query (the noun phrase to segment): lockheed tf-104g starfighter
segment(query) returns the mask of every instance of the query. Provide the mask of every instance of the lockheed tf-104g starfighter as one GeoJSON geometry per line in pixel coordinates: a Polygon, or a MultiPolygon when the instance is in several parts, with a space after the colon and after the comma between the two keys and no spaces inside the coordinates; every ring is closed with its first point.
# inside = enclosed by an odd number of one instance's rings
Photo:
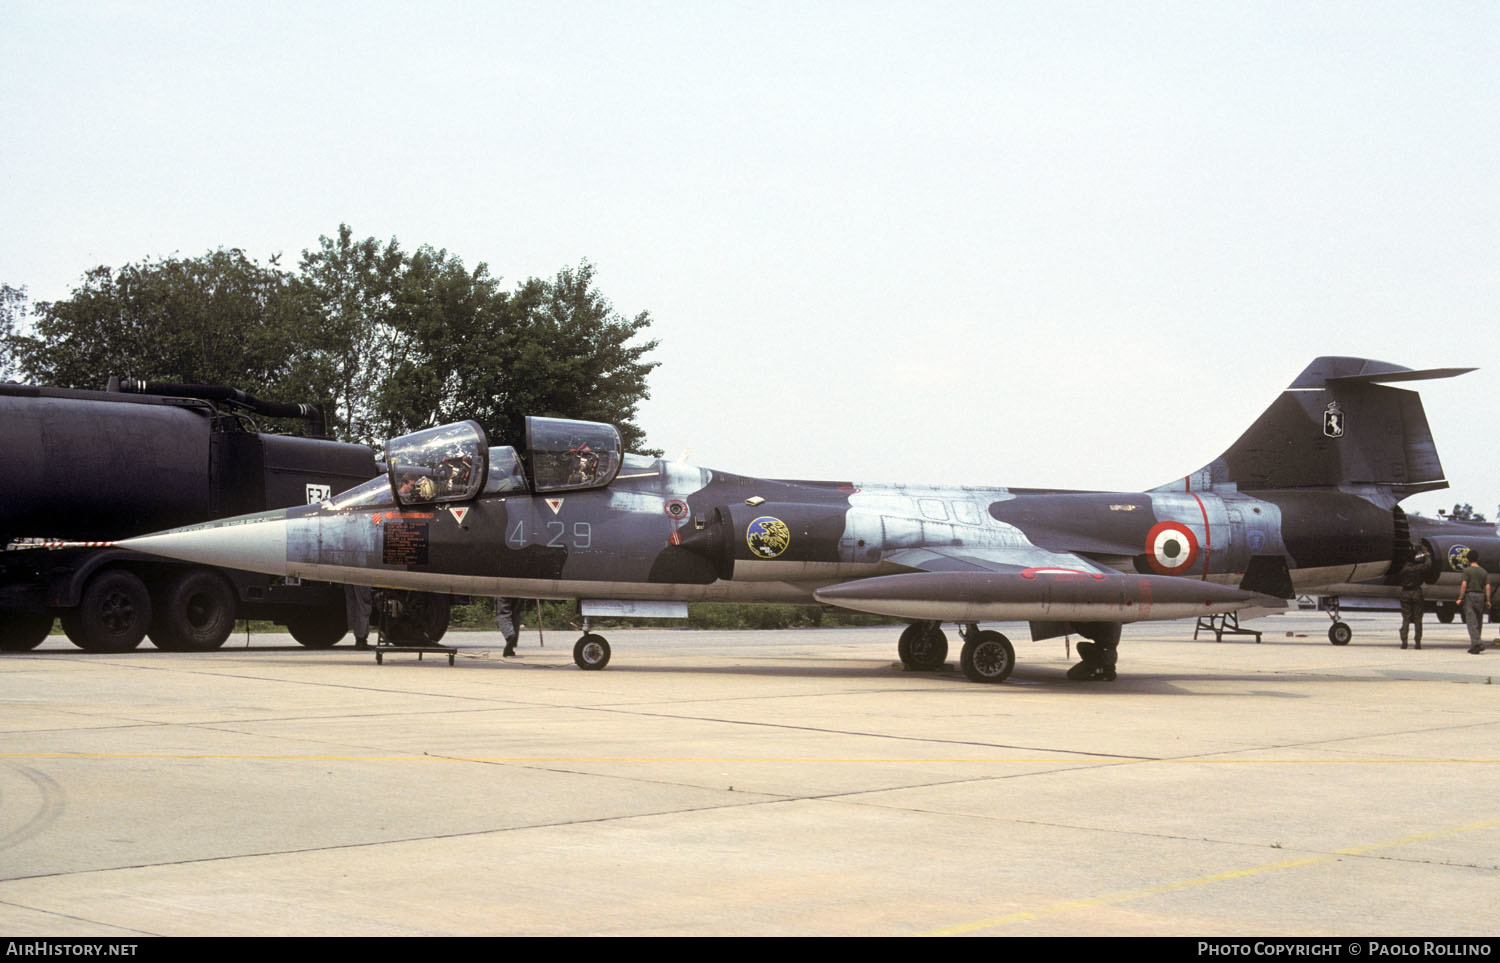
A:
{"type": "MultiPolygon", "coordinates": [[[[1326,357],[1313,361],[1224,455],[1184,477],[1141,494],[760,479],[623,452],[614,426],[536,416],[527,420],[524,449],[491,445],[473,421],[441,426],[391,440],[386,449],[387,474],[318,504],[230,519],[124,540],[127,547],[168,557],[292,577],[435,592],[580,600],[585,616],[603,603],[631,603],[644,613],[700,601],[820,603],[911,621],[898,641],[900,659],[914,669],[944,665],[949,650],[942,623],[960,626],[962,671],[973,681],[1003,682],[1016,664],[1012,642],[979,622],[1026,621],[1034,641],[1072,633],[1085,638],[1069,677],[1113,679],[1122,624],[1275,607],[1294,594],[1381,576],[1410,549],[1401,498],[1446,485],[1418,394],[1386,383],[1446,377],[1471,369],[1414,370],[1360,358],[1326,357]]],[[[604,668],[611,648],[586,625],[573,658],[584,669],[604,668]]]]}

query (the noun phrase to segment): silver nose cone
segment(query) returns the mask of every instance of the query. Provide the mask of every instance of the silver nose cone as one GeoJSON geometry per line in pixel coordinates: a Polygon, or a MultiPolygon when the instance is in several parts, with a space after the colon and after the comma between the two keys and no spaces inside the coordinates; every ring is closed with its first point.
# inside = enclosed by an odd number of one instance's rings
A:
{"type": "Polygon", "coordinates": [[[183,561],[274,575],[287,575],[287,536],[288,522],[284,511],[219,522],[214,522],[120,540],[117,544],[121,547],[183,561]]]}

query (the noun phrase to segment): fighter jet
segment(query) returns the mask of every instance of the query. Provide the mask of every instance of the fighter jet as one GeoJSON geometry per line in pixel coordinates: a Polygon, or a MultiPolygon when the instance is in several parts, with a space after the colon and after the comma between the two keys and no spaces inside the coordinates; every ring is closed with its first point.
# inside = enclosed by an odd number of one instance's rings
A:
{"type": "MultiPolygon", "coordinates": [[[[385,451],[388,473],[319,504],[223,520],[125,540],[123,546],[175,559],[301,578],[448,593],[580,600],[585,613],[607,602],[628,603],[641,613],[694,601],[818,603],[909,620],[896,651],[915,670],[947,664],[946,622],[960,626],[962,671],[973,681],[1002,682],[1016,665],[1012,641],[980,622],[1025,621],[1034,641],[1072,633],[1084,637],[1070,679],[1114,679],[1122,624],[1275,607],[1294,594],[1381,576],[1408,539],[1401,498],[1446,485],[1418,394],[1385,383],[1449,377],[1471,369],[1414,370],[1360,358],[1322,357],[1310,364],[1226,453],[1194,472],[1144,493],[899,485],[755,478],[623,452],[618,431],[608,424],[528,417],[523,447],[492,446],[474,421],[440,426],[391,440],[385,451]]],[[[602,669],[612,657],[608,642],[586,626],[573,654],[579,668],[602,669]]]]}

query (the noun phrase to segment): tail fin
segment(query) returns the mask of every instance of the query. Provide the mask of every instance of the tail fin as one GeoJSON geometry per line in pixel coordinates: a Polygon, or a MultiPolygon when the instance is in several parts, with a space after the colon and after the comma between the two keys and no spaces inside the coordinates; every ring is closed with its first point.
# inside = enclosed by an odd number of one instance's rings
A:
{"type": "Polygon", "coordinates": [[[1317,487],[1375,487],[1389,491],[1396,501],[1414,493],[1447,487],[1418,392],[1384,386],[1388,383],[1452,377],[1475,369],[1465,368],[1413,370],[1378,361],[1346,357],[1319,357],[1310,364],[1238,440],[1218,458],[1187,477],[1159,487],[1156,491],[1209,489],[1229,485],[1242,490],[1317,487]]]}

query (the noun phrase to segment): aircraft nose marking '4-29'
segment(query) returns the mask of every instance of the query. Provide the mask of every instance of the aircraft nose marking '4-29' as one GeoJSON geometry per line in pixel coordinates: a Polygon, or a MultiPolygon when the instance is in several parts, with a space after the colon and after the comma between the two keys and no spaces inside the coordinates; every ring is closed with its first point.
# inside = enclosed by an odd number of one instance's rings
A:
{"type": "MultiPolygon", "coordinates": [[[[1011,641],[979,621],[1026,622],[1033,640],[1078,634],[1081,662],[1067,673],[1074,679],[1113,679],[1122,625],[1136,621],[1234,613],[1279,606],[1291,595],[1387,575],[1410,530],[1397,503],[1414,493],[1447,487],[1417,392],[1392,385],[1458,375],[1469,369],[1413,370],[1359,357],[1316,358],[1227,451],[1195,472],[1143,493],[899,485],[747,477],[625,452],[612,425],[554,418],[527,418],[523,447],[492,446],[477,422],[443,425],[389,441],[386,448],[387,475],[317,504],[125,540],[119,544],[171,558],[311,579],[462,594],[577,599],[586,613],[629,602],[633,611],[679,611],[684,602],[820,603],[910,620],[896,647],[905,667],[924,671],[947,664],[946,623],[958,623],[964,641],[958,663],[970,680],[1003,682],[1016,663],[1011,641]]],[[[587,631],[574,650],[579,667],[599,670],[611,660],[607,641],[587,631]]],[[[1447,560],[1451,537],[1434,533],[1432,557],[1447,560]]]]}

